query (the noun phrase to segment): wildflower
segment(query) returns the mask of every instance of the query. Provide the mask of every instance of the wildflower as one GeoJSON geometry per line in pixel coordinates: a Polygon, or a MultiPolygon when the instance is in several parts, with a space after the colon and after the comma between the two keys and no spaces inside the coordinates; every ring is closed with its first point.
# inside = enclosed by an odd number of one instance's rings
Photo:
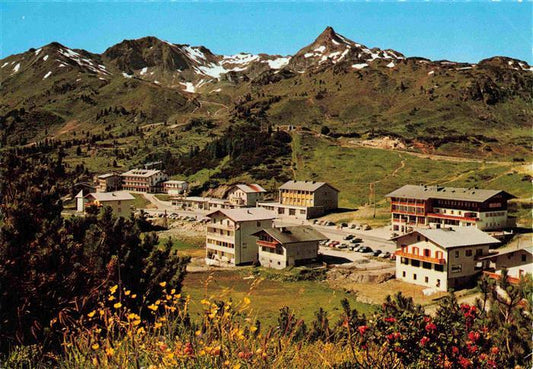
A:
{"type": "Polygon", "coordinates": [[[480,336],[479,332],[474,332],[472,331],[468,333],[468,337],[470,341],[475,342],[479,340],[480,336]]]}
{"type": "Polygon", "coordinates": [[[161,328],[162,327],[162,323],[158,322],[157,321],[154,325],[154,328],[157,329],[161,328]]]}
{"type": "Polygon", "coordinates": [[[431,332],[437,329],[436,325],[433,323],[429,323],[425,326],[425,330],[428,332],[431,332]]]}
{"type": "Polygon", "coordinates": [[[91,318],[95,315],[96,311],[94,310],[87,314],[88,317],[91,318]]]}
{"type": "Polygon", "coordinates": [[[112,296],[109,296],[108,300],[111,301],[115,300],[115,296],[111,295],[112,296]]]}
{"type": "Polygon", "coordinates": [[[454,346],[452,346],[452,352],[455,356],[456,355],[460,352],[459,351],[458,347],[454,346]]]}
{"type": "Polygon", "coordinates": [[[420,341],[420,346],[424,347],[430,340],[428,337],[424,336],[420,341]]]}
{"type": "Polygon", "coordinates": [[[198,329],[195,333],[196,336],[200,336],[201,335],[201,331],[199,330],[198,329]]]}
{"type": "Polygon", "coordinates": [[[116,291],[118,287],[118,285],[113,285],[115,286],[110,287],[110,289],[109,289],[111,294],[114,294],[116,291]]]}
{"type": "Polygon", "coordinates": [[[393,323],[397,321],[396,320],[394,317],[386,317],[388,318],[384,318],[384,321],[389,323],[393,323]]]}
{"type": "Polygon", "coordinates": [[[246,295],[243,299],[243,301],[245,305],[249,305],[251,301],[246,295]]]}
{"type": "Polygon", "coordinates": [[[115,309],[120,309],[118,308],[122,307],[122,305],[119,301],[118,303],[116,303],[113,305],[115,309]]]}
{"type": "Polygon", "coordinates": [[[204,299],[202,299],[201,302],[201,304],[205,305],[209,305],[210,303],[208,300],[204,299]]]}
{"type": "Polygon", "coordinates": [[[472,365],[472,361],[471,361],[468,359],[461,356],[459,360],[459,365],[463,368],[470,368],[472,365]]]}
{"type": "Polygon", "coordinates": [[[108,347],[106,350],[106,355],[110,357],[111,355],[112,357],[115,351],[112,347],[108,347]]]}
{"type": "Polygon", "coordinates": [[[130,290],[127,290],[123,293],[127,296],[129,296],[131,292],[130,290]]]}
{"type": "Polygon", "coordinates": [[[368,326],[364,325],[363,326],[359,326],[358,329],[359,333],[362,335],[366,334],[365,333],[369,328],[368,326]]]}
{"type": "Polygon", "coordinates": [[[127,319],[129,320],[133,320],[139,317],[138,316],[138,315],[134,313],[130,313],[127,315],[127,319]]]}
{"type": "Polygon", "coordinates": [[[250,329],[251,332],[253,333],[257,331],[257,327],[256,326],[252,326],[250,329]]]}
{"type": "Polygon", "coordinates": [[[188,343],[187,342],[185,346],[184,353],[187,355],[192,355],[194,352],[192,344],[189,342],[188,343]]]}
{"type": "Polygon", "coordinates": [[[131,297],[133,299],[134,299],[138,296],[136,294],[132,294],[131,297]]]}
{"type": "Polygon", "coordinates": [[[492,347],[490,351],[491,351],[492,354],[497,355],[499,352],[499,348],[497,347],[492,347]]]}
{"type": "Polygon", "coordinates": [[[143,334],[145,333],[145,329],[142,327],[141,327],[137,329],[136,334],[139,335],[143,334]]]}
{"type": "Polygon", "coordinates": [[[100,347],[98,343],[94,343],[91,347],[94,351],[95,350],[99,349],[99,347],[100,347]]]}
{"type": "Polygon", "coordinates": [[[158,308],[158,306],[154,304],[152,304],[148,306],[149,309],[153,311],[156,311],[158,308]]]}
{"type": "Polygon", "coordinates": [[[167,283],[166,282],[162,282],[158,284],[160,285],[160,286],[164,288],[165,287],[167,283]]]}

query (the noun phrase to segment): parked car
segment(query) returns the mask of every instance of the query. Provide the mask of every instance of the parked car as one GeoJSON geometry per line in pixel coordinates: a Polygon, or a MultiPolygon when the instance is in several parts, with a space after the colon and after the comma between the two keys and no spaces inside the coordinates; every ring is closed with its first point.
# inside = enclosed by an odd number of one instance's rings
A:
{"type": "Polygon", "coordinates": [[[369,246],[364,246],[360,251],[360,252],[365,253],[371,253],[373,252],[372,248],[368,247],[369,246]]]}
{"type": "Polygon", "coordinates": [[[390,252],[385,252],[383,253],[382,253],[377,257],[382,258],[390,258],[391,254],[390,252]]]}
{"type": "Polygon", "coordinates": [[[376,250],[371,254],[376,257],[380,255],[382,252],[382,251],[378,249],[379,250],[376,250]]]}
{"type": "Polygon", "coordinates": [[[352,242],[356,242],[359,243],[363,242],[362,238],[356,237],[355,236],[352,240],[352,242]]]}
{"type": "Polygon", "coordinates": [[[358,244],[362,242],[362,240],[355,238],[353,239],[351,239],[350,242],[351,243],[355,245],[356,244],[358,244]]]}
{"type": "Polygon", "coordinates": [[[352,234],[350,234],[346,236],[342,239],[346,240],[350,240],[354,238],[355,236],[352,234]]]}
{"type": "Polygon", "coordinates": [[[350,230],[351,229],[355,229],[356,227],[356,225],[352,223],[352,224],[349,225],[350,230]]]}
{"type": "Polygon", "coordinates": [[[328,226],[334,226],[337,224],[333,223],[335,222],[329,221],[325,224],[328,226]]]}
{"type": "Polygon", "coordinates": [[[348,248],[348,245],[344,243],[340,244],[339,244],[335,247],[339,249],[344,249],[348,248]]]}
{"type": "Polygon", "coordinates": [[[372,229],[370,225],[366,224],[363,229],[363,230],[367,231],[365,230],[371,230],[372,229]]]}
{"type": "Polygon", "coordinates": [[[318,223],[318,219],[314,219],[313,222],[313,224],[317,224],[318,223]]]}
{"type": "Polygon", "coordinates": [[[345,228],[343,227],[348,227],[348,224],[344,222],[342,224],[341,222],[341,227],[342,227],[345,228]]]}
{"type": "Polygon", "coordinates": [[[359,245],[361,246],[357,246],[354,250],[356,252],[362,252],[362,250],[367,246],[359,245]]]}

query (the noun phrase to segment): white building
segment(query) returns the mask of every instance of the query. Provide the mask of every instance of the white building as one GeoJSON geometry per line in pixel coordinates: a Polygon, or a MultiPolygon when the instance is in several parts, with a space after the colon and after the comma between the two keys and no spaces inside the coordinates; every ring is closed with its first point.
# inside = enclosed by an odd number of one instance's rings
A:
{"type": "Polygon", "coordinates": [[[162,183],[168,179],[167,174],[160,170],[137,169],[133,169],[120,175],[122,178],[122,188],[128,191],[145,192],[149,192],[153,193],[162,191],[162,183]]]}
{"type": "Polygon", "coordinates": [[[473,227],[457,227],[453,228],[418,229],[410,233],[394,238],[397,244],[396,259],[396,278],[406,282],[424,286],[440,291],[446,291],[450,289],[458,289],[472,284],[481,272],[482,268],[482,257],[489,255],[489,246],[500,243],[497,239],[473,227]]]}
{"type": "Polygon", "coordinates": [[[125,191],[107,192],[102,192],[90,193],[84,196],[81,190],[76,197],[77,209],[78,212],[85,212],[87,207],[91,206],[100,207],[106,206],[111,208],[114,214],[118,216],[128,217],[134,211],[133,206],[135,198],[129,193],[125,191]]]}
{"type": "Polygon", "coordinates": [[[484,272],[490,277],[498,279],[501,275],[503,269],[506,269],[508,273],[508,279],[512,282],[516,283],[519,282],[520,278],[528,274],[533,274],[533,247],[531,242],[525,243],[521,243],[521,244],[503,247],[496,250],[496,253],[483,258],[483,260],[487,260],[490,263],[484,272]]]}
{"type": "Polygon", "coordinates": [[[252,235],[263,228],[268,228],[272,227],[275,214],[264,209],[258,208],[240,208],[238,209],[224,209],[218,210],[207,215],[211,221],[206,224],[206,263],[209,265],[234,265],[250,264],[258,261],[258,250],[256,242],[256,237],[252,235]]]}
{"type": "Polygon", "coordinates": [[[169,180],[162,183],[163,191],[167,193],[169,195],[180,195],[186,193],[188,189],[188,182],[184,181],[176,180],[169,180]]]}

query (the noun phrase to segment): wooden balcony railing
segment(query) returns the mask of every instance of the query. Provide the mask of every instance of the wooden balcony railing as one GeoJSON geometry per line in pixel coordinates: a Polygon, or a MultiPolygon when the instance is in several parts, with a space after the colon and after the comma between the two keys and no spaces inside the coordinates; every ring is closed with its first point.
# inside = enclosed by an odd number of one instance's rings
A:
{"type": "MultiPolygon", "coordinates": [[[[501,278],[501,275],[493,272],[486,271],[482,272],[490,278],[498,280],[501,278]]],[[[520,281],[520,279],[515,277],[507,276],[507,280],[511,283],[514,284],[518,284],[520,281]]]]}
{"type": "Polygon", "coordinates": [[[265,247],[274,248],[275,248],[280,244],[276,241],[272,241],[258,240],[257,243],[257,245],[265,247]]]}
{"type": "Polygon", "coordinates": [[[473,217],[467,217],[450,215],[446,214],[436,213],[428,213],[427,216],[430,217],[443,219],[456,220],[476,221],[480,219],[473,217]]]}
{"type": "Polygon", "coordinates": [[[402,250],[397,250],[394,254],[398,257],[403,257],[411,259],[420,260],[418,261],[428,262],[436,264],[444,265],[447,261],[443,258],[436,258],[420,255],[418,255],[401,251],[402,250]]]}

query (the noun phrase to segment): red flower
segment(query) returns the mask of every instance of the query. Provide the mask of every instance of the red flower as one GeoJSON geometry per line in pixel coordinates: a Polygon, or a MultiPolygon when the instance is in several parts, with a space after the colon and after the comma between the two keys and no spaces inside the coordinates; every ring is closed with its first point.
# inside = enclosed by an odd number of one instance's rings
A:
{"type": "Polygon", "coordinates": [[[429,332],[433,331],[437,329],[436,325],[432,323],[428,323],[425,327],[425,329],[428,333],[429,332]]]}
{"type": "Polygon", "coordinates": [[[428,323],[429,322],[431,321],[431,318],[427,316],[424,316],[424,322],[428,323]]]}
{"type": "Polygon", "coordinates": [[[364,325],[363,326],[359,326],[358,329],[359,333],[362,335],[366,334],[365,333],[369,328],[368,326],[364,325]]]}
{"type": "Polygon", "coordinates": [[[485,361],[487,359],[487,355],[483,353],[482,352],[479,356],[479,358],[480,360],[485,361]]]}
{"type": "Polygon", "coordinates": [[[384,321],[389,323],[393,323],[397,321],[396,320],[394,317],[386,317],[388,318],[384,318],[384,321]]]}
{"type": "Polygon", "coordinates": [[[499,352],[499,348],[497,347],[492,347],[491,349],[491,353],[495,355],[497,355],[499,352]]]}
{"type": "Polygon", "coordinates": [[[452,352],[455,356],[456,355],[458,354],[459,350],[456,346],[452,346],[452,352]]]}
{"type": "Polygon", "coordinates": [[[420,341],[420,345],[423,347],[431,340],[428,337],[424,336],[420,341]]]}
{"type": "Polygon", "coordinates": [[[474,345],[475,346],[469,346],[469,350],[471,353],[475,353],[478,349],[478,347],[474,345]]]}
{"type": "Polygon", "coordinates": [[[472,366],[472,362],[468,359],[461,356],[459,360],[459,365],[463,368],[470,368],[472,366]]]}
{"type": "Polygon", "coordinates": [[[472,331],[468,333],[468,336],[469,340],[473,342],[477,342],[479,340],[480,336],[479,332],[474,332],[472,331]]]}

